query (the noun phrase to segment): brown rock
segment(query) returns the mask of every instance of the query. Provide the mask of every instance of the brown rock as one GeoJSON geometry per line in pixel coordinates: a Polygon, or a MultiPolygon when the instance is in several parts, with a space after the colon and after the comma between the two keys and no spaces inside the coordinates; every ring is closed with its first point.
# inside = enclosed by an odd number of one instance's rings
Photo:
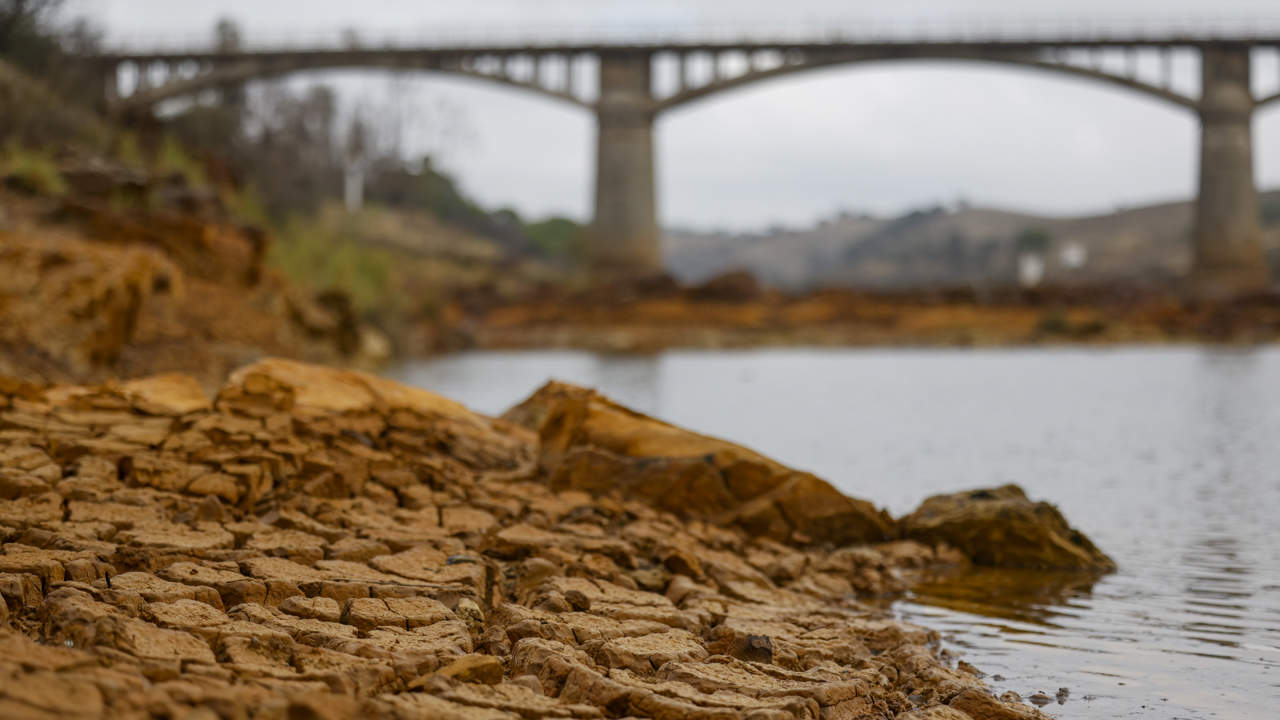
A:
{"type": "Polygon", "coordinates": [[[99,688],[87,678],[60,676],[52,671],[17,675],[0,674],[0,684],[3,688],[0,692],[0,714],[12,718],[101,717],[106,707],[103,696],[99,688]]]}
{"type": "Polygon", "coordinates": [[[1084,534],[1069,526],[1057,508],[1047,502],[1030,502],[1022,489],[1013,484],[997,488],[968,491],[930,497],[901,521],[903,536],[930,544],[945,543],[959,549],[979,565],[1040,569],[1114,570],[1115,563],[1097,548],[1084,534]]]}
{"type": "Polygon", "coordinates": [[[280,611],[297,617],[309,619],[316,619],[328,622],[338,622],[342,614],[342,609],[338,602],[330,598],[324,597],[307,598],[300,596],[295,596],[284,599],[279,606],[280,611]]]}
{"type": "Polygon", "coordinates": [[[326,557],[332,559],[354,561],[367,561],[380,555],[387,555],[391,553],[390,548],[384,543],[375,540],[354,538],[345,538],[333,543],[326,548],[326,557]]]}
{"type": "Polygon", "coordinates": [[[454,679],[466,683],[478,683],[490,685],[496,685],[502,681],[504,670],[502,662],[499,658],[489,655],[472,654],[461,657],[451,662],[437,671],[436,675],[454,679]]]}
{"type": "Polygon", "coordinates": [[[342,614],[342,622],[353,626],[362,631],[367,631],[380,626],[385,626],[405,628],[405,617],[389,608],[385,600],[365,597],[348,600],[342,614]]]}
{"type": "Polygon", "coordinates": [[[630,637],[621,637],[605,642],[596,653],[597,662],[609,668],[625,668],[641,674],[650,674],[669,662],[703,660],[709,655],[701,642],[687,631],[671,630],[666,632],[630,637]]]}
{"type": "MultiPolygon", "coordinates": [[[[130,572],[111,576],[111,588],[116,591],[137,592],[141,597],[149,602],[175,602],[181,600],[194,600],[208,605],[221,612],[223,608],[219,594],[211,588],[200,585],[192,585],[168,581],[147,573],[139,572],[130,572]]],[[[106,588],[106,579],[95,582],[97,587],[106,588]]]]}
{"type": "Polygon", "coordinates": [[[406,598],[388,598],[384,601],[388,609],[402,616],[406,627],[411,630],[418,627],[430,625],[447,620],[456,619],[453,613],[442,603],[429,597],[410,597],[406,598]]]}
{"type": "Polygon", "coordinates": [[[143,618],[167,628],[189,630],[214,627],[227,624],[231,620],[222,612],[202,602],[182,599],[171,602],[154,602],[146,606],[143,613],[143,618]]]}
{"type": "Polygon", "coordinates": [[[245,544],[246,548],[259,551],[272,556],[284,557],[302,564],[311,564],[324,557],[324,539],[298,530],[279,530],[273,529],[265,532],[254,533],[245,544]]]}
{"type": "Polygon", "coordinates": [[[107,644],[142,659],[188,661],[213,664],[215,659],[208,645],[194,635],[174,630],[164,630],[141,620],[114,618],[105,618],[98,623],[97,636],[100,642],[105,639],[107,644]]]}
{"type": "Polygon", "coordinates": [[[581,591],[576,589],[570,589],[563,594],[564,599],[573,610],[581,612],[586,612],[590,610],[591,606],[591,602],[587,595],[581,591]]]}
{"type": "Polygon", "coordinates": [[[596,494],[613,493],[643,501],[684,517],[740,526],[752,534],[786,542],[842,544],[890,539],[896,532],[890,517],[864,501],[848,498],[815,476],[793,470],[740,446],[684,430],[622,407],[593,391],[552,381],[503,416],[536,431],[539,436],[539,461],[555,489],[582,490],[596,494]]]}
{"type": "Polygon", "coordinates": [[[1017,704],[1003,703],[984,690],[974,688],[963,691],[950,700],[948,704],[952,709],[959,710],[974,720],[1046,720],[1047,716],[1035,709],[1017,704]]]}
{"type": "Polygon", "coordinates": [[[971,716],[953,707],[942,705],[913,710],[898,716],[898,720],[974,720],[971,716]]]}

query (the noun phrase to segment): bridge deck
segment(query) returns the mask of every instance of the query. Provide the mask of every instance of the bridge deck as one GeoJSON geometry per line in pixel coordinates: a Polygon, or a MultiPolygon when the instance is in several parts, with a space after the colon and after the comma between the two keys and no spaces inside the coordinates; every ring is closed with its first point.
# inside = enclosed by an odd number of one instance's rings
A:
{"type": "Polygon", "coordinates": [[[1079,35],[1011,37],[973,39],[955,38],[923,38],[798,40],[784,38],[773,40],[731,40],[656,42],[609,42],[457,43],[421,45],[400,44],[344,46],[338,45],[258,47],[232,52],[209,49],[152,49],[138,48],[109,50],[86,59],[110,63],[257,60],[379,56],[383,58],[437,56],[476,55],[701,52],[747,52],[779,50],[890,52],[925,47],[942,51],[1023,51],[1047,48],[1196,48],[1211,45],[1239,45],[1280,48],[1280,30],[1259,34],[1225,36],[1193,34],[1158,36],[1144,34],[1083,36],[1079,35]]]}

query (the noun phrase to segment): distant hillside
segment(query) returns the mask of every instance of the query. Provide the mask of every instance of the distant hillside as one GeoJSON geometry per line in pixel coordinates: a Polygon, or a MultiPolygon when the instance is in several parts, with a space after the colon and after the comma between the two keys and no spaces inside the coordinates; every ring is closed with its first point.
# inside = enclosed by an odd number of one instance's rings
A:
{"type": "MultiPolygon", "coordinates": [[[[892,218],[845,214],[808,229],[759,234],[698,233],[678,230],[665,233],[665,257],[669,270],[683,281],[696,282],[733,269],[747,269],[768,285],[797,290],[823,286],[893,288],[932,285],[1001,285],[1013,282],[1019,248],[1044,250],[1046,282],[1083,283],[1122,278],[1129,281],[1157,281],[1185,274],[1190,262],[1191,203],[1177,202],[1121,210],[1104,215],[1075,218],[1055,218],[988,208],[928,208],[892,218]]],[[[1263,194],[1265,243],[1280,270],[1280,190],[1263,194]]]]}

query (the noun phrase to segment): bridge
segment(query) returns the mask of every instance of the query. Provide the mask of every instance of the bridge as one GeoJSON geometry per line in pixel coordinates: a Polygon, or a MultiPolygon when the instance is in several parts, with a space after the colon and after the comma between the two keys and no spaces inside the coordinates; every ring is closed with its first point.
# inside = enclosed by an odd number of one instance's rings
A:
{"type": "Polygon", "coordinates": [[[1280,90],[1255,96],[1251,84],[1254,49],[1280,47],[1280,32],[1265,34],[1256,29],[1228,34],[1176,33],[1161,37],[1147,34],[1033,34],[984,37],[933,35],[920,39],[831,37],[826,39],[606,42],[437,42],[424,45],[257,47],[233,51],[176,49],[116,50],[86,59],[102,74],[106,109],[116,115],[144,114],[164,102],[248,82],[325,69],[379,68],[394,71],[450,73],[520,89],[593,112],[597,121],[595,201],[588,246],[593,267],[602,273],[642,273],[661,269],[655,190],[653,127],[657,115],[739,87],[800,72],[843,65],[913,60],[995,63],[1084,78],[1144,95],[1198,117],[1201,128],[1199,178],[1194,217],[1192,287],[1202,294],[1218,295],[1260,289],[1270,282],[1261,244],[1260,211],[1253,169],[1252,119],[1255,109],[1280,100],[1280,90]],[[1200,57],[1200,89],[1193,93],[1176,87],[1172,59],[1179,53],[1200,57]],[[1155,58],[1157,72],[1141,71],[1155,58]]]}

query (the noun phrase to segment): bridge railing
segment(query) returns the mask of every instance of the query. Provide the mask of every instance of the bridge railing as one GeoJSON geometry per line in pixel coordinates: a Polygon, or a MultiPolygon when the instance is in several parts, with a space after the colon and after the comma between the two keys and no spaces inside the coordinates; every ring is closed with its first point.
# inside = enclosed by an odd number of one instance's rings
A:
{"type": "MultiPolygon", "coordinates": [[[[538,25],[471,27],[425,27],[410,31],[389,32],[353,29],[321,32],[248,32],[240,49],[246,52],[283,52],[307,50],[398,49],[441,47],[516,48],[524,47],[725,44],[825,44],[894,43],[910,44],[1007,42],[1094,43],[1139,41],[1154,42],[1184,42],[1225,40],[1266,41],[1280,40],[1280,16],[1265,22],[1250,18],[1192,18],[1165,21],[1137,20],[1012,20],[1001,18],[978,18],[935,20],[846,19],[828,23],[804,22],[768,26],[768,30],[749,26],[683,26],[632,24],[611,26],[578,26],[538,25]]],[[[105,55],[202,54],[217,52],[211,33],[117,34],[106,38],[105,55]]]]}

